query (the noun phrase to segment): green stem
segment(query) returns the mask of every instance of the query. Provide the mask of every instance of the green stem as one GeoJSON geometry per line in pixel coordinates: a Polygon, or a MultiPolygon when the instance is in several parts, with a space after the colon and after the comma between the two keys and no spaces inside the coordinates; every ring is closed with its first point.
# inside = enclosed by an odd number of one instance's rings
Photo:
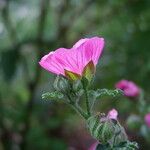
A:
{"type": "Polygon", "coordinates": [[[88,115],[80,108],[82,107],[78,107],[80,106],[74,104],[70,104],[74,110],[78,113],[86,120],[88,119],[88,115]]]}
{"type": "Polygon", "coordinates": [[[88,119],[88,115],[84,112],[80,106],[73,101],[69,95],[67,95],[67,96],[69,100],[69,106],[70,104],[72,108],[78,113],[86,120],[88,119]]]}
{"type": "Polygon", "coordinates": [[[90,104],[88,94],[88,86],[89,84],[87,79],[84,78],[81,80],[85,94],[85,98],[86,102],[87,114],[89,118],[91,115],[90,104]]]}
{"type": "Polygon", "coordinates": [[[85,94],[86,105],[87,109],[87,113],[90,118],[91,115],[90,109],[90,105],[89,101],[87,88],[84,88],[85,94]]]}

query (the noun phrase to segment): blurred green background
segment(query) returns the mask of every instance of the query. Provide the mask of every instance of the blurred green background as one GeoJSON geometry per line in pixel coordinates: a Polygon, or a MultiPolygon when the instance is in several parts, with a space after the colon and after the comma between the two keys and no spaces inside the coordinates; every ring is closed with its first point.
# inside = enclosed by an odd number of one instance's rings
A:
{"type": "MultiPolygon", "coordinates": [[[[132,80],[145,90],[146,96],[149,97],[150,85],[150,7],[150,0],[58,0],[0,0],[0,150],[86,150],[94,141],[85,129],[84,123],[78,115],[64,104],[41,99],[42,93],[49,91],[53,89],[53,83],[55,75],[48,73],[39,66],[38,62],[40,58],[49,52],[60,47],[71,47],[77,41],[82,38],[96,36],[100,36],[104,37],[106,42],[104,52],[99,62],[93,87],[96,88],[110,88],[114,89],[114,84],[121,79],[127,79],[132,80]]],[[[106,112],[112,108],[116,108],[119,112],[119,118],[126,127],[125,118],[133,112],[136,112],[135,102],[124,99],[104,98],[97,107],[97,110],[106,112]]],[[[130,133],[126,126],[128,135],[133,139],[138,141],[142,150],[148,150],[150,147],[150,143],[138,134],[138,131],[130,133]]]]}

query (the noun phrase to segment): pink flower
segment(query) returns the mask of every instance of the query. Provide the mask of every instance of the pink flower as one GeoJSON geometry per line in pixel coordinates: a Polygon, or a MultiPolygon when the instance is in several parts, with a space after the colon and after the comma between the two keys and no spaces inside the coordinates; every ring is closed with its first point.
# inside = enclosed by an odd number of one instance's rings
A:
{"type": "Polygon", "coordinates": [[[146,114],[144,119],[145,119],[146,126],[147,125],[150,129],[150,113],[146,114]]]}
{"type": "Polygon", "coordinates": [[[97,66],[98,60],[102,52],[104,45],[104,38],[95,37],[91,38],[87,38],[79,40],[73,47],[69,49],[65,48],[60,48],[55,51],[51,52],[43,57],[40,61],[39,63],[42,67],[48,71],[58,75],[68,76],[72,76],[76,78],[79,78],[84,75],[83,74],[85,70],[85,67],[89,64],[88,68],[93,67],[95,68],[96,64],[97,66]]]}
{"type": "Polygon", "coordinates": [[[107,115],[107,116],[109,119],[113,119],[117,120],[118,113],[116,109],[113,109],[109,111],[107,115]]]}
{"type": "Polygon", "coordinates": [[[131,97],[135,97],[139,95],[140,91],[139,87],[133,82],[131,81],[126,80],[122,80],[120,81],[117,83],[116,83],[115,87],[124,91],[125,96],[131,97]]]}
{"type": "Polygon", "coordinates": [[[96,148],[98,144],[98,142],[96,142],[92,144],[88,150],[96,150],[96,148]]]}

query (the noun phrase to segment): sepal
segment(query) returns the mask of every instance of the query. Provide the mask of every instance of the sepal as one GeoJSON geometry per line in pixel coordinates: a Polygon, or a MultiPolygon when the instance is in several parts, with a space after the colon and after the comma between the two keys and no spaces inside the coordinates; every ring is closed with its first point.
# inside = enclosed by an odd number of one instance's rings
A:
{"type": "Polygon", "coordinates": [[[81,76],[79,74],[66,70],[64,70],[65,74],[65,75],[69,80],[74,81],[81,79],[81,76]]]}
{"type": "Polygon", "coordinates": [[[91,60],[84,68],[82,73],[82,77],[83,75],[89,82],[93,79],[95,72],[95,67],[93,61],[91,60]]]}

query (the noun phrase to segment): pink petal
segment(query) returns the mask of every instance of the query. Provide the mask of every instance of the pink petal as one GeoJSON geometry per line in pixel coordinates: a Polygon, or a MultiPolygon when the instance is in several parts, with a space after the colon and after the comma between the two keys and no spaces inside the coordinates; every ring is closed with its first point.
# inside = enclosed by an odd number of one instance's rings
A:
{"type": "Polygon", "coordinates": [[[102,38],[96,37],[92,37],[94,38],[86,39],[82,39],[82,41],[78,42],[80,43],[80,47],[78,43],[77,45],[78,45],[77,50],[78,50],[80,54],[79,61],[80,59],[83,65],[84,63],[84,66],[90,61],[92,60],[95,65],[96,65],[101,54],[104,46],[104,39],[102,38]]]}
{"type": "Polygon", "coordinates": [[[86,65],[92,60],[95,66],[97,64],[99,57],[102,51],[104,45],[104,41],[103,38],[93,37],[95,38],[87,38],[79,40],[72,48],[68,49],[64,48],[60,48],[58,49],[54,52],[47,55],[43,57],[39,63],[43,68],[53,73],[58,74],[65,75],[64,72],[64,70],[66,70],[82,75],[83,70],[86,65]]]}
{"type": "Polygon", "coordinates": [[[62,65],[55,60],[54,56],[55,52],[50,52],[50,53],[46,55],[43,57],[42,58],[39,63],[41,66],[42,67],[46,70],[59,75],[59,74],[64,75],[64,70],[62,65]]]}
{"type": "Polygon", "coordinates": [[[74,44],[73,48],[77,48],[90,39],[88,38],[83,38],[85,39],[80,39],[79,41],[74,44]]]}
{"type": "Polygon", "coordinates": [[[109,119],[113,119],[117,120],[118,113],[116,109],[113,109],[109,111],[107,116],[109,119]]]}
{"type": "Polygon", "coordinates": [[[150,128],[150,113],[149,113],[147,114],[146,114],[144,118],[145,120],[146,125],[150,128]]]}
{"type": "Polygon", "coordinates": [[[64,69],[78,74],[81,74],[81,72],[78,65],[77,54],[77,50],[73,48],[69,49],[65,49],[63,48],[62,50],[62,47],[59,51],[58,49],[57,52],[55,56],[56,60],[62,65],[64,69]]]}
{"type": "Polygon", "coordinates": [[[89,50],[90,48],[93,54],[92,57],[92,59],[95,65],[98,63],[99,58],[102,53],[104,45],[104,39],[103,38],[95,37],[93,39],[92,37],[89,41],[89,50]]]}
{"type": "Polygon", "coordinates": [[[126,80],[122,80],[120,81],[117,83],[116,83],[115,87],[119,89],[123,89],[122,90],[126,88],[128,84],[128,81],[126,80]]]}
{"type": "Polygon", "coordinates": [[[125,95],[129,97],[135,97],[139,95],[140,91],[139,87],[133,82],[131,81],[126,80],[122,80],[118,82],[115,86],[117,88],[123,90],[125,95]]]}
{"type": "Polygon", "coordinates": [[[96,150],[96,148],[99,143],[100,142],[96,142],[92,144],[88,150],[96,150]]]}

